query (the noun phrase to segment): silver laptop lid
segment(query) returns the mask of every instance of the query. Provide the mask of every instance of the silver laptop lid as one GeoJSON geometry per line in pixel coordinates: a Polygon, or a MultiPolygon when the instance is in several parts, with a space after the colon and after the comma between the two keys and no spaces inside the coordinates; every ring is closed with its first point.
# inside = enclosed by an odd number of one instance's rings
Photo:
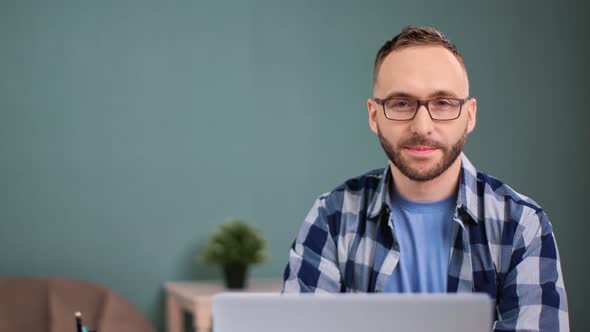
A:
{"type": "Polygon", "coordinates": [[[313,331],[330,332],[388,332],[395,331],[430,332],[435,331],[446,332],[487,332],[491,331],[492,301],[487,295],[471,293],[443,294],[338,294],[310,295],[247,293],[222,293],[213,297],[213,332],[309,332],[313,331]]]}

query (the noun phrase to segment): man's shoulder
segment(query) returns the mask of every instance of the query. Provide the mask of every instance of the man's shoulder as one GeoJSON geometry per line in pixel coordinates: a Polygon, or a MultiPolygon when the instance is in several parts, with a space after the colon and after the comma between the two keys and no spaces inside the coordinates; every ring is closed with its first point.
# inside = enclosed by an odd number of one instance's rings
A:
{"type": "Polygon", "coordinates": [[[377,191],[384,176],[384,167],[379,169],[374,169],[356,177],[349,178],[339,185],[330,191],[326,192],[319,197],[324,199],[342,195],[343,194],[363,194],[377,191]]]}
{"type": "Polygon", "coordinates": [[[480,201],[479,205],[483,207],[483,211],[479,213],[486,221],[495,220],[505,222],[513,221],[521,224],[524,223],[528,216],[535,215],[539,215],[544,213],[543,208],[535,201],[529,197],[517,191],[501,180],[493,176],[483,172],[477,171],[477,188],[475,193],[480,201]]]}
{"type": "Polygon", "coordinates": [[[379,194],[383,187],[382,183],[385,176],[385,168],[381,168],[371,170],[361,175],[347,179],[339,185],[333,189],[320,195],[318,199],[325,207],[331,210],[346,210],[352,212],[359,212],[367,207],[366,203],[373,200],[379,194]]]}

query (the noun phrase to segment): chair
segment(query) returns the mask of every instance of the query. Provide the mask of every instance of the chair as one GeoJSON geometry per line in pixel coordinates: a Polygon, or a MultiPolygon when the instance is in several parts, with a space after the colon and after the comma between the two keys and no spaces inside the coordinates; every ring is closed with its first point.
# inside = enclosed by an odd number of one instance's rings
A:
{"type": "Polygon", "coordinates": [[[84,325],[88,326],[90,330],[101,332],[155,332],[154,328],[136,308],[113,290],[88,281],[62,278],[0,278],[0,332],[76,332],[74,314],[78,311],[82,312],[84,325]]]}

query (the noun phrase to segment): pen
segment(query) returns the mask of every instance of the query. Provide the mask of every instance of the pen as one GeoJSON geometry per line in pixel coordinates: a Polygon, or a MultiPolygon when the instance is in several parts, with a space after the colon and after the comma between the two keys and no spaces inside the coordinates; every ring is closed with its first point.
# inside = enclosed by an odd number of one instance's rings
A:
{"type": "Polygon", "coordinates": [[[76,324],[77,332],[83,332],[82,329],[82,321],[81,314],[80,312],[76,312],[75,315],[76,324]]]}

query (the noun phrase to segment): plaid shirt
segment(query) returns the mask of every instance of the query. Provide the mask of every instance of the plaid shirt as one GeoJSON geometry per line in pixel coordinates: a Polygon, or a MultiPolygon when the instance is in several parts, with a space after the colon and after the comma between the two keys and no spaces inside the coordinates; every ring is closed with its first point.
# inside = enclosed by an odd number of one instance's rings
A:
{"type": "MultiPolygon", "coordinates": [[[[567,302],[557,247],[549,220],[542,208],[529,198],[518,193],[498,180],[476,170],[463,153],[462,165],[450,256],[447,288],[448,292],[485,292],[496,302],[495,321],[492,328],[496,331],[569,331],[567,302]]],[[[290,251],[289,261],[284,274],[284,292],[382,292],[399,260],[400,252],[390,218],[388,187],[393,183],[390,168],[386,167],[349,180],[334,190],[319,197],[306,218],[290,251]]]]}

